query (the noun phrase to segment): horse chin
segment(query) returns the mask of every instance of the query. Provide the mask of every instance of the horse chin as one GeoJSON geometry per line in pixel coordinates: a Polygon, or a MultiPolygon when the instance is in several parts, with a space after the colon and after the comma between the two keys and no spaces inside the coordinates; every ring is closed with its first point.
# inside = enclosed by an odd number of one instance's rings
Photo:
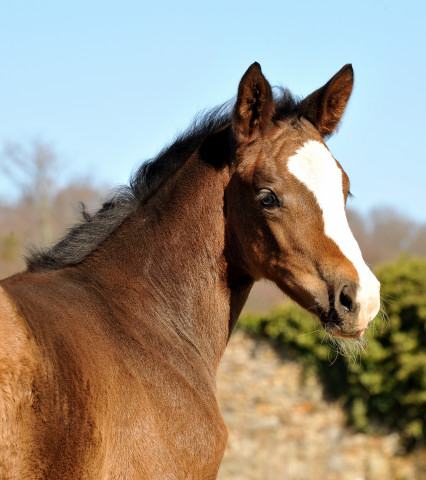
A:
{"type": "Polygon", "coordinates": [[[328,332],[335,337],[339,337],[345,339],[357,339],[363,337],[364,333],[366,329],[353,330],[353,331],[346,332],[342,330],[339,326],[334,326],[332,327],[327,329],[328,332]]]}

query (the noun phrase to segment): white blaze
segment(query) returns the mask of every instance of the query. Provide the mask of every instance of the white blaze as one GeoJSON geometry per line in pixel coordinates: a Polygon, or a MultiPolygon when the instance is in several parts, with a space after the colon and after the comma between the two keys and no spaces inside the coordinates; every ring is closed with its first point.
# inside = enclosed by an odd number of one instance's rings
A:
{"type": "Polygon", "coordinates": [[[293,175],[313,193],[323,213],[325,235],[332,239],[338,246],[344,255],[351,261],[358,273],[360,287],[357,293],[357,300],[361,306],[360,319],[361,327],[365,328],[368,322],[377,315],[380,304],[379,290],[380,284],[365,263],[358,245],[349,227],[345,211],[345,203],[342,188],[342,172],[326,146],[318,141],[308,140],[288,161],[288,170],[293,175]]]}

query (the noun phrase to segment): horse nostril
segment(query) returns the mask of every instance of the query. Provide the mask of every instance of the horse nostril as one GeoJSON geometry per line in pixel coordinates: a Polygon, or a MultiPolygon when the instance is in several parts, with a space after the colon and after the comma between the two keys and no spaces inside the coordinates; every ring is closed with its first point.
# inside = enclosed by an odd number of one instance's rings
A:
{"type": "Polygon", "coordinates": [[[344,286],[342,290],[341,291],[339,299],[340,303],[346,312],[351,312],[353,308],[353,302],[351,296],[350,298],[349,290],[348,286],[344,286]]]}

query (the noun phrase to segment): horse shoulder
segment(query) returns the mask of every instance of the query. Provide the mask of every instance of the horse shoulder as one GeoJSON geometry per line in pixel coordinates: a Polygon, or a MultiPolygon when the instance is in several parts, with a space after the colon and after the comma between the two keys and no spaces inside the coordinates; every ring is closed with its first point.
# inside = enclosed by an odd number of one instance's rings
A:
{"type": "Polygon", "coordinates": [[[33,420],[30,414],[33,399],[32,388],[39,361],[36,347],[15,305],[4,289],[0,285],[0,478],[32,478],[30,471],[30,453],[32,449],[28,446],[32,443],[33,420]]]}

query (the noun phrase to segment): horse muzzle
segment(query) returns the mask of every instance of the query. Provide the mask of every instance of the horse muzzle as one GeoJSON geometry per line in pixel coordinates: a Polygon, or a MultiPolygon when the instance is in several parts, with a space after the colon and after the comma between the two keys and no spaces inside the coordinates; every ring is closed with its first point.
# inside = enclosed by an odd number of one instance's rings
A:
{"type": "Polygon", "coordinates": [[[368,325],[377,315],[380,309],[380,284],[371,272],[367,279],[364,276],[364,283],[361,283],[347,280],[340,282],[334,293],[329,294],[328,309],[321,309],[319,316],[324,327],[331,335],[347,338],[358,338],[363,335],[368,325]]]}

